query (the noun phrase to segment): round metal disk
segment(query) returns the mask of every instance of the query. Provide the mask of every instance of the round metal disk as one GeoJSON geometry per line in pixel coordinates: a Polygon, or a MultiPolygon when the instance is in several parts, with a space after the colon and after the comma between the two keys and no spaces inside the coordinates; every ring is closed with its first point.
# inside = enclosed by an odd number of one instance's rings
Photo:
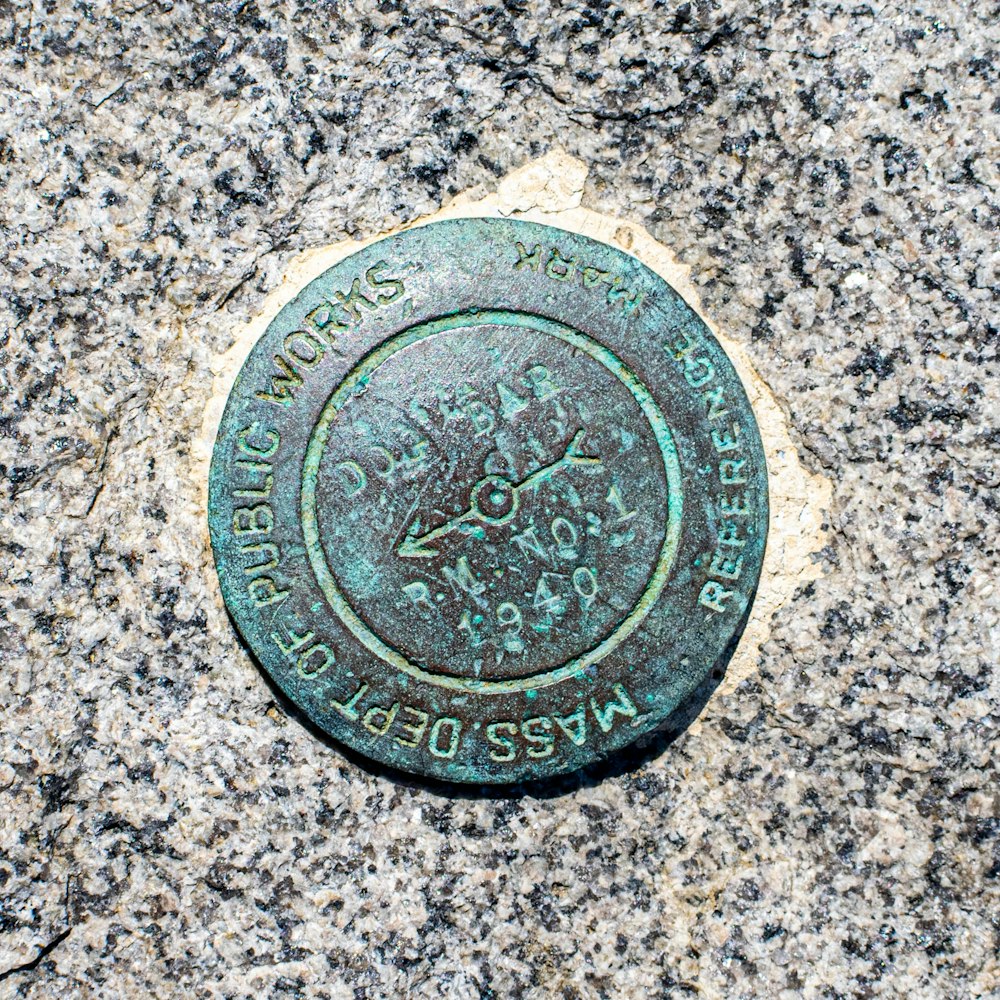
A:
{"type": "Polygon", "coordinates": [[[659,725],[726,656],[744,622],[760,573],[768,517],[765,461],[755,420],[734,368],[706,326],[668,284],[634,258],[591,239],[525,221],[478,219],[431,224],[377,242],[325,272],[283,309],[254,348],[230,395],[213,454],[209,525],[224,597],[242,635],[275,682],[320,728],[361,753],[397,768],[452,781],[500,783],[570,771],[614,751],[659,725]]]}

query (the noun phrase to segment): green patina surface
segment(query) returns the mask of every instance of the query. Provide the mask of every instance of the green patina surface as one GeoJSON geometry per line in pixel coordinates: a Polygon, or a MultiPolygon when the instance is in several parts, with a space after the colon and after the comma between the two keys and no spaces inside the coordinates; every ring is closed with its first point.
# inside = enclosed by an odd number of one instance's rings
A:
{"type": "Polygon", "coordinates": [[[480,219],[435,224],[383,240],[340,263],[304,288],[268,327],[234,384],[216,443],[210,479],[210,529],[225,600],[246,642],[274,681],[320,728],[361,753],[393,767],[454,781],[504,783],[569,771],[614,752],[664,723],[705,678],[722,666],[749,610],[763,558],[767,521],[766,468],[753,414],[732,365],[703,323],[665,282],[628,255],[583,237],[531,223],[480,219]]]}

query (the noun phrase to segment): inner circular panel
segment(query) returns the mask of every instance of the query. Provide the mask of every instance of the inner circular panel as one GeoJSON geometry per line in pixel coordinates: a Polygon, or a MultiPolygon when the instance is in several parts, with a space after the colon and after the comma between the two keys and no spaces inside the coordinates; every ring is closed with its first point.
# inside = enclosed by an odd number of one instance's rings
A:
{"type": "Polygon", "coordinates": [[[325,561],[346,601],[374,635],[428,671],[460,678],[503,681],[535,675],[581,655],[611,635],[637,606],[657,566],[667,529],[668,491],[660,443],[633,392],[606,366],[572,345],[537,329],[487,323],[430,335],[390,353],[342,401],[329,427],[315,481],[316,526],[325,561]]]}

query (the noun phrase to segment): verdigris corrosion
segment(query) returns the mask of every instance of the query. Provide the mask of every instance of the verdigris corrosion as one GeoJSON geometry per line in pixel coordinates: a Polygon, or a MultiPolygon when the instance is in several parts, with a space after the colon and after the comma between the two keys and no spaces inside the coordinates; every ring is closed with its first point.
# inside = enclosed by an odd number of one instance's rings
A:
{"type": "Polygon", "coordinates": [[[768,512],[765,462],[756,423],[737,374],[708,328],[666,282],[629,255],[587,238],[522,220],[472,219],[431,224],[382,240],[349,257],[309,284],[272,322],[236,378],[216,441],[210,477],[209,527],[225,600],[245,640],[277,684],[321,729],[364,754],[397,768],[456,782],[504,783],[569,771],[613,752],[660,724],[724,657],[747,616],[763,560],[768,512]]]}

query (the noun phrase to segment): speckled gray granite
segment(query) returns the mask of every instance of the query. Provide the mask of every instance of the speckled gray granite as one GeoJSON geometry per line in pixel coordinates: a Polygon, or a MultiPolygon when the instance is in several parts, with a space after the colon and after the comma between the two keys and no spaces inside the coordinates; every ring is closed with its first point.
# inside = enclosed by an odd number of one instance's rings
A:
{"type": "Polygon", "coordinates": [[[519,0],[484,7],[411,3],[0,0],[2,218],[0,380],[0,996],[37,998],[240,997],[1000,997],[1000,858],[996,741],[998,710],[998,239],[1000,228],[1000,10],[994,0],[933,3],[541,3],[519,0]],[[835,483],[824,575],[779,612],[753,678],[705,706],[702,726],[603,769],[505,798],[446,791],[367,770],[290,718],[217,610],[189,455],[210,391],[209,359],[225,350],[296,251],[400,224],[557,146],[592,165],[585,204],[645,225],[692,267],[713,320],[745,345],[789,416],[805,461],[835,483]]]}

